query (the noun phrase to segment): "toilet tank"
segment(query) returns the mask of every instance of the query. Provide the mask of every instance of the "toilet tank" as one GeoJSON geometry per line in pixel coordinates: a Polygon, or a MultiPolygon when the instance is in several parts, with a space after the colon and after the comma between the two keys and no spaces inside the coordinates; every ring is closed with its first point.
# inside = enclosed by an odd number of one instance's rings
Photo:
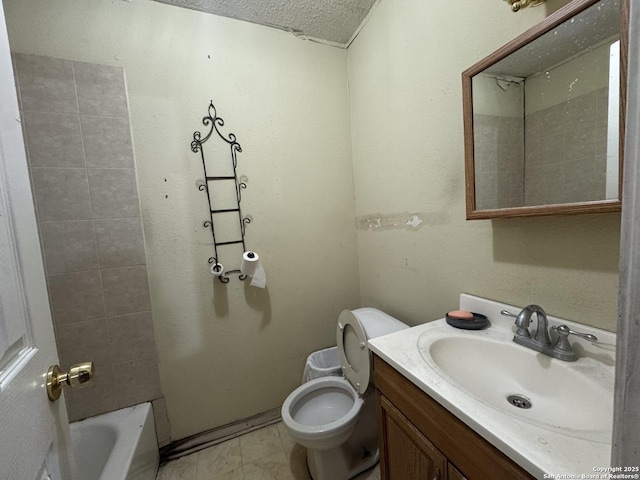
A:
{"type": "Polygon", "coordinates": [[[409,326],[393,317],[375,308],[366,307],[358,309],[352,311],[362,326],[368,339],[371,339],[401,330],[409,328],[409,326]]]}

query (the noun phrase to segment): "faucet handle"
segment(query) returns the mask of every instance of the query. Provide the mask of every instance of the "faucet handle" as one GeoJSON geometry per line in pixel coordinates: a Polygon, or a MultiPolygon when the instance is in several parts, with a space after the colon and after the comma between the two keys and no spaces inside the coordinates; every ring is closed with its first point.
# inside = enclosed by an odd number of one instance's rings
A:
{"type": "Polygon", "coordinates": [[[558,327],[552,326],[552,330],[556,330],[558,334],[558,339],[556,344],[553,348],[557,351],[563,352],[571,356],[575,356],[572,346],[569,342],[568,339],[570,329],[566,325],[562,325],[558,327]]]}
{"type": "Polygon", "coordinates": [[[579,337],[591,342],[597,342],[598,338],[595,335],[578,332],[571,330],[568,326],[564,325],[554,326],[553,325],[552,330],[556,330],[559,335],[560,339],[565,339],[571,334],[579,337]]]}
{"type": "Polygon", "coordinates": [[[596,336],[592,335],[573,331],[567,325],[560,325],[558,326],[552,326],[551,329],[557,331],[558,335],[558,339],[553,349],[555,353],[556,358],[567,361],[573,361],[577,360],[577,356],[568,340],[568,336],[572,334],[589,341],[594,342],[598,340],[596,336]]]}

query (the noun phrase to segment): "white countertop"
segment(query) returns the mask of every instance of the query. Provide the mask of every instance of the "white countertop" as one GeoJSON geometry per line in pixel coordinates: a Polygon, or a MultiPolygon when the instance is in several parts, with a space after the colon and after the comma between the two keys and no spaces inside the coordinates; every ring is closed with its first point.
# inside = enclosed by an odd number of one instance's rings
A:
{"type": "MultiPolygon", "coordinates": [[[[600,432],[589,439],[581,438],[579,433],[565,434],[559,429],[551,429],[520,420],[517,416],[484,403],[468,394],[426,362],[422,357],[418,348],[418,339],[423,335],[444,335],[448,330],[457,335],[489,335],[493,338],[502,338],[511,343],[513,319],[499,315],[503,308],[517,314],[521,308],[495,302],[464,294],[460,297],[460,309],[487,315],[492,326],[485,330],[461,330],[452,328],[442,319],[369,340],[369,348],[418,387],[437,401],[462,421],[535,477],[541,479],[561,474],[593,474],[598,472],[594,468],[610,466],[611,430],[600,432]]],[[[549,316],[549,325],[565,324],[581,332],[595,334],[600,341],[593,343],[570,337],[579,358],[572,366],[593,373],[592,378],[600,388],[611,391],[611,404],[604,408],[602,414],[611,418],[612,426],[614,364],[615,358],[615,334],[583,325],[549,316]]],[[[585,418],[585,424],[589,425],[589,418],[585,418]]],[[[551,359],[555,363],[561,360],[551,359]]]]}

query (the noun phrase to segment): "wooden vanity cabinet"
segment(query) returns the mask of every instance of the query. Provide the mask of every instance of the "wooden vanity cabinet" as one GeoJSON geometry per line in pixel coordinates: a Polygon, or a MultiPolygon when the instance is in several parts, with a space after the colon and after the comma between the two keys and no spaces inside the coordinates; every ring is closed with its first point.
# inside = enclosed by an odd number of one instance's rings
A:
{"type": "Polygon", "coordinates": [[[380,436],[381,450],[385,452],[385,456],[381,456],[381,471],[386,471],[387,475],[382,474],[382,478],[413,479],[442,479],[447,467],[447,460],[433,444],[412,424],[383,396],[378,396],[381,430],[385,434],[380,436]]]}
{"type": "Polygon", "coordinates": [[[448,480],[468,480],[456,467],[449,463],[448,466],[448,480]]]}
{"type": "Polygon", "coordinates": [[[532,476],[399,373],[378,356],[374,354],[374,371],[377,394],[377,404],[380,447],[380,463],[381,479],[387,480],[535,480],[532,476]]]}

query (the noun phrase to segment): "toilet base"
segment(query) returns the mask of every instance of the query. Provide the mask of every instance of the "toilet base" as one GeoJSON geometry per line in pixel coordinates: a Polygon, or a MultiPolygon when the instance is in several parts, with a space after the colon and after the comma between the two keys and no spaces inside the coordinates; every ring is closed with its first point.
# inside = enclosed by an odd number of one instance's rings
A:
{"type": "Polygon", "coordinates": [[[376,444],[373,450],[363,449],[363,452],[353,452],[346,444],[335,449],[325,450],[321,450],[307,449],[307,460],[309,471],[313,480],[347,480],[372,467],[378,463],[379,459],[379,450],[376,444]]]}
{"type": "Polygon", "coordinates": [[[358,421],[353,433],[347,441],[335,448],[324,450],[307,448],[307,461],[312,480],[347,480],[372,467],[379,461],[378,431],[377,431],[375,394],[369,393],[363,397],[363,404],[358,421]]]}

